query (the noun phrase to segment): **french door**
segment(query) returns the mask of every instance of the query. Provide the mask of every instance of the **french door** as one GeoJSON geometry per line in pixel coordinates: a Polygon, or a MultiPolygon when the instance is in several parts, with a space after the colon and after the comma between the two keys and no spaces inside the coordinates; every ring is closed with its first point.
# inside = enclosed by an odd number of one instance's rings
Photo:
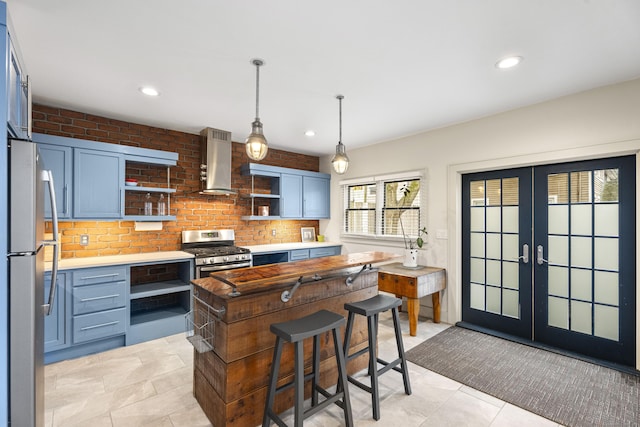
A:
{"type": "Polygon", "coordinates": [[[463,321],[487,328],[600,359],[631,366],[635,364],[635,155],[605,159],[463,175],[463,321]]]}

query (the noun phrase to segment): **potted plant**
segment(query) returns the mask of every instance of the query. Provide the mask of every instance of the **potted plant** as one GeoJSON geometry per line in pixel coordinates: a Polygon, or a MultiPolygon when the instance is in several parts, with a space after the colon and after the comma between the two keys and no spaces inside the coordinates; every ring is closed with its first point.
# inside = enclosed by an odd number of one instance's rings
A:
{"type": "Polygon", "coordinates": [[[405,253],[404,257],[403,266],[408,267],[417,267],[418,265],[417,261],[418,253],[418,249],[421,249],[424,244],[423,234],[426,236],[428,233],[426,227],[422,227],[418,232],[417,237],[414,239],[405,234],[404,228],[400,216],[399,220],[402,231],[405,247],[405,253]]]}
{"type": "MultiPolygon", "coordinates": [[[[408,267],[417,267],[418,265],[417,261],[418,253],[418,249],[422,248],[424,243],[423,234],[426,236],[428,233],[425,226],[418,230],[417,237],[413,239],[408,236],[405,232],[402,221],[402,214],[400,214],[398,218],[402,233],[405,246],[405,252],[403,266],[408,267]]],[[[406,184],[400,189],[404,197],[408,196],[411,191],[406,184]]]]}

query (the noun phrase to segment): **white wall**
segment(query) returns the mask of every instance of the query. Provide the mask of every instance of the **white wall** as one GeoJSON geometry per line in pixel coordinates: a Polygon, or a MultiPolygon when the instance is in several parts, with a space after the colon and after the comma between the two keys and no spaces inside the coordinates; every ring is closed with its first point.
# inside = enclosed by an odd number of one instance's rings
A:
{"type": "MultiPolygon", "coordinates": [[[[350,160],[349,170],[344,176],[332,175],[331,220],[321,221],[320,230],[331,241],[341,241],[342,206],[340,180],[410,170],[425,169],[427,195],[426,225],[428,230],[427,249],[420,254],[420,263],[448,268],[448,287],[443,296],[442,305],[442,321],[452,324],[461,319],[460,252],[459,232],[460,220],[460,173],[566,161],[640,151],[640,78],[627,82],[599,88],[488,117],[358,149],[350,149],[348,139],[344,141],[350,160]],[[448,239],[436,239],[437,230],[447,230],[448,239]]],[[[374,242],[357,242],[342,240],[347,253],[369,250],[380,250],[401,254],[401,244],[374,242]]],[[[331,172],[330,162],[332,155],[321,159],[321,170],[331,172]]],[[[424,298],[423,305],[430,306],[430,298],[424,298]]],[[[640,343],[640,312],[637,329],[640,343]]],[[[638,289],[638,305],[640,309],[640,289],[638,289]]],[[[638,364],[640,368],[640,348],[638,348],[638,364]]],[[[427,307],[424,314],[431,315],[427,307]]]]}

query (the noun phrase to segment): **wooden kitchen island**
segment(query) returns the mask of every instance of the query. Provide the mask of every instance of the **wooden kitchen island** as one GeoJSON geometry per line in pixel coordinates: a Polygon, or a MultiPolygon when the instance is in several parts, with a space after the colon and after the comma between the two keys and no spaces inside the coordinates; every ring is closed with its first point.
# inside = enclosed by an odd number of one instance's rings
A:
{"type": "MultiPolygon", "coordinates": [[[[346,316],[343,304],[370,298],[378,293],[376,264],[397,258],[395,254],[379,252],[356,253],[212,273],[212,277],[194,280],[193,336],[189,338],[194,345],[194,395],[214,427],[252,427],[261,424],[263,413],[275,339],[269,328],[271,324],[303,317],[321,309],[326,309],[346,316]]],[[[325,388],[337,382],[337,370],[331,336],[327,333],[321,338],[321,383],[325,388]]],[[[283,350],[279,380],[279,385],[291,381],[294,369],[292,345],[286,344],[283,350]]],[[[363,316],[357,316],[351,341],[351,353],[367,346],[366,322],[363,316]]],[[[293,406],[293,387],[276,397],[275,408],[277,413],[293,406]]],[[[348,363],[348,370],[351,375],[367,366],[368,358],[366,353],[348,363]]],[[[305,346],[305,366],[311,366],[311,340],[305,346]]]]}

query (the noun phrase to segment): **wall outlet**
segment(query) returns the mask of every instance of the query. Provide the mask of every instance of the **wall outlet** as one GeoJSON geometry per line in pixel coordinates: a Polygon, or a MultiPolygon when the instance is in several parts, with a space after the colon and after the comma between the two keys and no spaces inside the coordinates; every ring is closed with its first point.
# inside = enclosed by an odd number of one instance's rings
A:
{"type": "Polygon", "coordinates": [[[272,236],[276,236],[276,229],[272,229],[271,232],[272,236]]]}
{"type": "Polygon", "coordinates": [[[89,243],[89,235],[87,234],[84,234],[80,235],[80,245],[83,246],[87,246],[89,243]]]}

